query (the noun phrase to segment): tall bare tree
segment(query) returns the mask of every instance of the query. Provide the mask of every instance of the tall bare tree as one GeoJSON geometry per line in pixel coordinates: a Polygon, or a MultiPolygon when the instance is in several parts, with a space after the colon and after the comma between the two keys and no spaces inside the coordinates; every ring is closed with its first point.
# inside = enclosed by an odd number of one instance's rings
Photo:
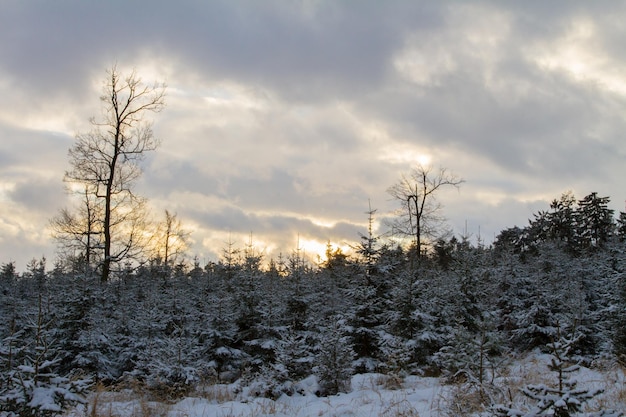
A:
{"type": "Polygon", "coordinates": [[[112,263],[128,260],[139,253],[141,237],[145,234],[141,227],[145,221],[145,200],[134,193],[133,188],[135,182],[141,174],[140,163],[146,152],[156,149],[159,141],[154,137],[151,122],[145,119],[147,113],[160,111],[164,108],[165,85],[158,83],[146,86],[134,71],[124,77],[114,65],[107,73],[102,96],[102,117],[91,119],[92,128],[89,132],[77,135],[75,143],[69,152],[71,169],[65,173],[65,182],[84,185],[95,205],[98,213],[97,226],[103,236],[97,249],[102,251],[101,272],[101,281],[108,281],[112,263]]]}
{"type": "Polygon", "coordinates": [[[397,231],[413,238],[418,260],[422,255],[422,251],[425,239],[436,237],[441,230],[444,219],[441,213],[442,206],[436,199],[437,193],[446,186],[458,187],[465,181],[443,168],[434,172],[432,167],[419,164],[407,175],[403,174],[399,182],[388,189],[388,193],[400,203],[400,207],[398,211],[399,216],[392,226],[397,231]]]}

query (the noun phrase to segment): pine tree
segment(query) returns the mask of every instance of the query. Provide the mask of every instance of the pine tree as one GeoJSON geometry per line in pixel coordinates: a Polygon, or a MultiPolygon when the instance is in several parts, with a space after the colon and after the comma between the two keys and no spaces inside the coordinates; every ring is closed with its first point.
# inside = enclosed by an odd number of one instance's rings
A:
{"type": "Polygon", "coordinates": [[[598,247],[604,245],[612,235],[614,227],[613,216],[613,210],[609,209],[608,205],[610,201],[609,197],[598,197],[597,192],[593,192],[579,201],[577,213],[578,233],[581,244],[583,248],[590,247],[598,247]]]}
{"type": "Polygon", "coordinates": [[[487,370],[491,368],[490,363],[493,356],[498,353],[501,348],[501,337],[495,327],[493,318],[486,316],[476,323],[477,331],[470,331],[464,326],[462,320],[458,321],[450,337],[449,341],[435,356],[437,363],[444,369],[444,373],[450,378],[454,379],[461,378],[483,387],[488,379],[487,370]]]}
{"type": "Polygon", "coordinates": [[[315,365],[315,370],[320,388],[320,395],[325,396],[333,395],[343,392],[349,392],[351,388],[351,377],[353,372],[352,363],[354,355],[347,332],[345,320],[340,316],[335,316],[327,327],[323,329],[320,334],[319,351],[316,358],[315,365]]]}
{"type": "MultiPolygon", "coordinates": [[[[569,376],[579,370],[580,366],[570,356],[573,347],[578,341],[580,334],[569,337],[563,335],[559,326],[556,338],[547,345],[552,355],[551,361],[548,365],[549,370],[555,373],[555,383],[551,386],[540,384],[529,385],[522,389],[522,393],[536,403],[527,413],[508,406],[498,405],[494,406],[494,412],[496,416],[513,416],[536,417],[549,415],[556,417],[572,417],[581,411],[584,403],[601,394],[603,390],[592,390],[577,387],[577,381],[569,376]]],[[[600,416],[619,416],[623,414],[608,410],[594,415],[600,416]]]]}
{"type": "Polygon", "coordinates": [[[298,331],[305,330],[307,323],[307,319],[309,312],[310,303],[309,295],[306,291],[306,283],[305,276],[306,272],[305,261],[301,253],[300,248],[297,248],[287,260],[287,279],[289,283],[289,291],[286,302],[286,316],[288,323],[293,329],[298,331]]]}
{"type": "Polygon", "coordinates": [[[615,305],[608,308],[616,310],[610,317],[612,322],[612,336],[614,353],[623,361],[626,359],[626,315],[622,313],[626,310],[626,277],[624,276],[624,272],[620,271],[616,274],[617,278],[614,283],[615,289],[613,286],[611,293],[616,292],[617,294],[615,302],[615,305]]]}
{"type": "Polygon", "coordinates": [[[275,399],[283,394],[292,395],[298,391],[297,382],[311,374],[312,367],[315,357],[311,346],[306,337],[290,329],[276,344],[275,355],[275,361],[264,365],[257,379],[261,381],[257,389],[260,395],[275,399]]]}
{"type": "Polygon", "coordinates": [[[553,200],[549,207],[553,210],[548,214],[549,226],[548,238],[563,242],[568,248],[574,248],[576,241],[576,209],[575,207],[576,201],[574,196],[571,192],[563,193],[559,200],[553,200]]]}
{"type": "Polygon", "coordinates": [[[11,356],[18,352],[20,353],[11,358],[8,364],[7,381],[1,386],[0,397],[0,411],[3,415],[28,417],[43,416],[55,416],[61,413],[69,406],[84,402],[84,395],[92,381],[85,379],[71,379],[59,373],[59,365],[60,359],[55,345],[54,334],[54,322],[44,310],[42,296],[38,296],[38,308],[36,316],[29,318],[29,325],[21,332],[15,332],[8,342],[10,346],[16,345],[20,346],[15,350],[9,350],[11,356]]]}
{"type": "Polygon", "coordinates": [[[0,283],[3,293],[5,293],[5,288],[13,283],[13,282],[17,277],[16,269],[15,266],[15,262],[9,262],[7,263],[3,263],[0,269],[0,283]]]}
{"type": "Polygon", "coordinates": [[[626,212],[620,212],[617,221],[617,228],[616,232],[618,237],[622,241],[626,240],[626,212]]]}

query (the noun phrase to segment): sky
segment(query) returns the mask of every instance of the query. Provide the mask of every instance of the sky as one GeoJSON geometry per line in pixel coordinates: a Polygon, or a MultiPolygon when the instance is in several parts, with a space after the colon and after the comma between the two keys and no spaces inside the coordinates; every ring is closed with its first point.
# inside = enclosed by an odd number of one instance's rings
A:
{"type": "Polygon", "coordinates": [[[626,3],[622,1],[496,1],[254,0],[158,1],[0,0],[0,263],[14,262],[21,271],[30,259],[46,256],[51,266],[57,252],[50,234],[49,219],[73,202],[64,189],[63,176],[69,168],[68,151],[78,133],[90,131],[90,118],[101,113],[100,95],[107,70],[114,65],[125,74],[134,69],[146,83],[167,83],[166,109],[149,117],[161,146],[143,161],[144,173],[135,190],[148,199],[154,217],[174,212],[191,234],[190,258],[197,256],[200,262],[217,261],[229,242],[241,249],[251,242],[267,259],[290,254],[298,247],[312,255],[324,250],[327,242],[346,251],[366,232],[369,206],[375,209],[375,234],[383,234],[397,204],[387,190],[419,163],[443,167],[465,181],[459,189],[445,189],[437,196],[453,233],[489,243],[504,228],[527,225],[530,217],[569,190],[579,199],[592,192],[611,197],[611,209],[624,211],[626,139],[626,3]]]}

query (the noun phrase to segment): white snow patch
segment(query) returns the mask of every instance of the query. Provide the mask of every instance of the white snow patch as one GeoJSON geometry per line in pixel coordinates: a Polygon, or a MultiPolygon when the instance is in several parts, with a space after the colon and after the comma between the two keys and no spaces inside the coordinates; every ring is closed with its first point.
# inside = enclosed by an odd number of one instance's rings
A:
{"type": "MultiPolygon", "coordinates": [[[[389,389],[384,386],[386,376],[374,373],[355,375],[352,379],[352,391],[329,397],[316,397],[318,385],[314,375],[297,383],[298,393],[291,396],[284,395],[276,400],[254,397],[250,389],[234,384],[209,386],[194,396],[185,398],[173,404],[148,403],[136,397],[128,397],[125,401],[115,400],[114,393],[100,393],[98,403],[103,412],[120,417],[133,417],[137,411],[147,406],[159,411],[158,415],[170,417],[196,417],[219,416],[242,417],[262,416],[283,417],[383,417],[406,416],[433,417],[445,415],[446,399],[453,390],[455,386],[444,386],[438,378],[407,376],[399,389],[389,389]]],[[[606,389],[605,393],[598,397],[600,404],[606,394],[614,409],[626,409],[620,393],[626,392],[626,378],[622,369],[618,367],[607,369],[591,369],[581,366],[576,375],[580,386],[591,389],[606,389]]],[[[506,379],[515,386],[523,382],[529,382],[529,376],[552,378],[546,366],[551,357],[536,352],[511,364],[506,379]]],[[[68,413],[68,417],[85,416],[86,409],[80,405],[75,411],[68,413]]]]}

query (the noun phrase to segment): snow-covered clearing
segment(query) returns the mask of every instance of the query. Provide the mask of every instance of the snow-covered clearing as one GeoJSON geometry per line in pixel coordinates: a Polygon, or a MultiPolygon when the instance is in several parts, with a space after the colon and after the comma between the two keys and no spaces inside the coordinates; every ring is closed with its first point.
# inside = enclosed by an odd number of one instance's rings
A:
{"type": "Polygon", "coordinates": [[[389,390],[379,385],[381,379],[379,375],[367,374],[353,377],[353,388],[352,392],[324,398],[319,398],[309,391],[303,395],[283,396],[275,401],[267,399],[256,398],[240,401],[230,401],[220,404],[212,403],[206,399],[194,398],[188,398],[174,405],[170,411],[170,416],[215,416],[219,415],[228,416],[296,416],[300,417],[317,416],[425,416],[430,415],[430,410],[435,402],[440,389],[437,379],[429,378],[412,379],[403,390],[389,390]]]}
{"type": "MultiPolygon", "coordinates": [[[[67,417],[148,417],[152,416],[169,417],[318,417],[322,416],[345,417],[436,417],[466,415],[478,415],[471,405],[477,397],[467,385],[444,385],[439,378],[409,376],[404,379],[400,387],[393,386],[394,380],[387,376],[378,374],[363,374],[352,377],[352,391],[329,397],[319,397],[315,395],[317,387],[314,377],[309,377],[299,384],[300,394],[284,395],[276,400],[256,397],[252,387],[241,387],[237,384],[224,385],[218,384],[205,387],[194,394],[171,404],[149,400],[144,396],[129,390],[118,392],[97,392],[90,395],[88,404],[77,408],[67,413],[67,417]]],[[[516,407],[523,408],[528,400],[519,393],[519,388],[531,383],[554,384],[554,375],[546,368],[551,356],[534,353],[504,368],[493,381],[494,391],[513,396],[516,407]]],[[[588,412],[604,409],[626,410],[626,378],[623,367],[614,365],[594,368],[581,367],[576,376],[580,388],[601,388],[605,392],[588,403],[588,412]]]]}
{"type": "Polygon", "coordinates": [[[207,388],[201,393],[185,398],[174,404],[167,404],[134,398],[131,392],[114,393],[110,392],[92,394],[87,410],[81,406],[67,415],[74,417],[91,415],[93,405],[97,403],[97,416],[129,417],[150,416],[185,417],[202,417],[221,416],[225,417],[270,416],[280,417],[359,416],[430,416],[437,407],[445,388],[440,385],[438,378],[426,378],[410,377],[405,380],[401,389],[387,389],[384,385],[385,377],[375,374],[355,375],[352,380],[352,392],[328,397],[317,397],[313,392],[316,388],[315,378],[311,377],[301,383],[307,391],[291,396],[284,395],[276,400],[255,397],[248,388],[237,392],[237,385],[215,385],[207,388]]]}

